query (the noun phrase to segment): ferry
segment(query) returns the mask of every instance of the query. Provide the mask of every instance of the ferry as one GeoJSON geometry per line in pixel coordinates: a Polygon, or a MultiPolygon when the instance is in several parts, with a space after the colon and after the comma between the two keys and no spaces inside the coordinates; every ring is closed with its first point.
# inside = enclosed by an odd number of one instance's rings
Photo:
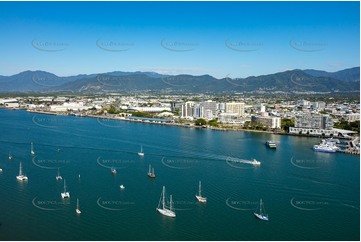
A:
{"type": "Polygon", "coordinates": [[[276,143],[272,141],[271,142],[270,140],[266,142],[266,144],[269,148],[274,149],[278,148],[277,147],[276,143]]]}
{"type": "Polygon", "coordinates": [[[327,140],[322,140],[322,141],[319,145],[315,145],[313,146],[313,150],[318,152],[333,153],[337,152],[340,149],[336,146],[335,142],[327,140]]]}

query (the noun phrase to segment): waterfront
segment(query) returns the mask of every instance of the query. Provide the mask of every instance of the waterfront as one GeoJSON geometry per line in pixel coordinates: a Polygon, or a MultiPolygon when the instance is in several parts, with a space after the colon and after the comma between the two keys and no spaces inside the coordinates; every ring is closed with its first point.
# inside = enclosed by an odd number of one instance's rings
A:
{"type": "Polygon", "coordinates": [[[67,116],[52,116],[18,111],[0,110],[0,168],[4,169],[0,176],[1,195],[0,236],[1,240],[359,240],[359,215],[360,168],[359,155],[314,153],[311,148],[319,139],[315,138],[274,135],[264,133],[226,132],[204,129],[181,128],[94,118],[82,118],[67,116]],[[177,216],[174,220],[163,217],[155,211],[163,184],[174,197],[177,216]],[[61,175],[66,179],[71,196],[69,203],[63,203],[60,194],[64,183],[55,181],[56,167],[61,167],[61,175]],[[262,198],[270,218],[269,223],[254,219],[253,212],[262,198]],[[199,179],[201,180],[205,195],[208,199],[207,204],[197,204],[195,196],[199,179]],[[245,164],[232,163],[232,159],[253,159],[261,161],[261,167],[255,167],[245,164]],[[20,161],[23,162],[24,171],[30,180],[23,184],[16,181],[20,161]],[[151,181],[147,175],[149,163],[154,167],[157,178],[151,181]],[[277,144],[277,150],[268,149],[263,143],[267,140],[274,140],[277,144]],[[81,216],[75,214],[76,198],[80,198],[81,216]],[[142,144],[145,155],[143,159],[136,154],[142,144]],[[117,175],[112,175],[107,167],[117,166],[117,175]],[[35,156],[30,156],[30,142],[34,142],[35,156]],[[7,159],[9,151],[14,156],[11,161],[7,159]],[[120,183],[126,186],[124,192],[119,189],[120,183]]]}

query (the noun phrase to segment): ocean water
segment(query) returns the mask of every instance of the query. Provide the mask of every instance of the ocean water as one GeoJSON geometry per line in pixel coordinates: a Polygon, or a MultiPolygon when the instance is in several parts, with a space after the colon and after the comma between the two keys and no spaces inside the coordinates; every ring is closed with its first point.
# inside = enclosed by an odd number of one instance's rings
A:
{"type": "Polygon", "coordinates": [[[225,131],[164,126],[91,118],[45,115],[20,111],[0,110],[0,166],[3,170],[0,174],[0,240],[360,240],[360,156],[341,154],[315,153],[310,147],[319,142],[318,138],[284,136],[260,133],[225,131]],[[167,187],[167,198],[172,193],[177,217],[172,219],[161,215],[156,211],[163,186],[167,187]],[[261,197],[270,220],[266,222],[256,219],[252,213],[258,208],[261,197]],[[60,199],[64,183],[55,179],[58,167],[72,197],[66,200],[60,199]],[[203,193],[208,199],[206,204],[199,204],[195,197],[201,180],[203,193]],[[20,160],[23,166],[23,171],[30,179],[26,182],[16,181],[20,160]],[[261,161],[261,165],[257,167],[237,161],[254,159],[261,161]],[[267,139],[277,142],[277,150],[268,149],[264,144],[267,139]],[[151,179],[147,177],[149,163],[155,168],[156,178],[151,179]],[[81,215],[75,213],[77,197],[80,203],[81,215]],[[34,144],[35,156],[30,155],[30,142],[34,144]],[[136,155],[143,145],[144,158],[136,155]],[[112,167],[117,169],[117,174],[110,173],[112,167]],[[7,158],[10,151],[13,157],[12,161],[7,158]],[[125,186],[124,191],[119,188],[120,184],[125,186]]]}

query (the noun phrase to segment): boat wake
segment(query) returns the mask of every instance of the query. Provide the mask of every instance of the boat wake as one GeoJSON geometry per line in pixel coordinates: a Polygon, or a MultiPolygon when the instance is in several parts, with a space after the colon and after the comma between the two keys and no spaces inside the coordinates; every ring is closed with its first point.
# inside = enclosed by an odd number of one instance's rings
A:
{"type": "Polygon", "coordinates": [[[261,162],[256,160],[257,159],[250,160],[235,158],[231,157],[227,157],[226,160],[227,164],[231,166],[231,167],[244,169],[247,168],[251,168],[248,166],[249,167],[245,167],[239,166],[239,164],[243,164],[255,166],[256,167],[261,165],[261,162]]]}

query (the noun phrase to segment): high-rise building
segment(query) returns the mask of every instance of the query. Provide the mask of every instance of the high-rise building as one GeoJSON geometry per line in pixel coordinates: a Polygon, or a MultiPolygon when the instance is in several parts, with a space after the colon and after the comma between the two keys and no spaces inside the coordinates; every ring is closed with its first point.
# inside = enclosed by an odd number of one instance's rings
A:
{"type": "Polygon", "coordinates": [[[181,116],[182,118],[186,118],[193,117],[193,110],[194,102],[189,101],[181,105],[181,116]]]}
{"type": "Polygon", "coordinates": [[[225,103],[217,103],[217,110],[221,111],[222,112],[226,111],[225,110],[225,103]]]}
{"type": "Polygon", "coordinates": [[[230,103],[226,103],[225,106],[225,112],[228,113],[236,113],[240,116],[244,116],[244,103],[239,103],[234,102],[230,103]]]}
{"type": "Polygon", "coordinates": [[[264,125],[270,128],[281,128],[281,119],[280,117],[266,116],[252,116],[251,119],[252,122],[262,123],[264,125]]]}
{"type": "Polygon", "coordinates": [[[209,100],[207,101],[205,101],[201,103],[202,107],[203,105],[204,111],[210,110],[211,111],[213,116],[215,116],[217,111],[217,103],[215,101],[209,100]]]}
{"type": "Polygon", "coordinates": [[[321,129],[332,129],[333,127],[333,118],[327,115],[313,114],[305,114],[303,115],[296,116],[295,124],[295,128],[302,128],[321,129]]]}
{"type": "Polygon", "coordinates": [[[203,118],[204,116],[204,107],[200,104],[196,103],[198,104],[194,104],[192,108],[193,112],[192,110],[193,116],[195,118],[203,118]]]}

